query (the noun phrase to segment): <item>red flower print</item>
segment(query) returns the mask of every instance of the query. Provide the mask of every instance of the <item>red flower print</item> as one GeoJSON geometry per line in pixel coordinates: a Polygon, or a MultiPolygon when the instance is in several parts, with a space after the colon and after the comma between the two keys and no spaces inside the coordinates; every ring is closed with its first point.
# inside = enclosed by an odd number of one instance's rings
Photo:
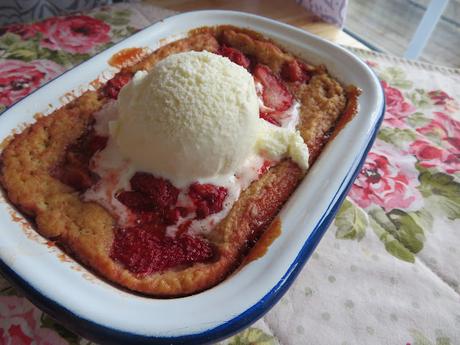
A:
{"type": "Polygon", "coordinates": [[[68,344],[56,332],[46,328],[41,327],[40,318],[41,312],[30,303],[26,299],[12,296],[0,296],[0,344],[11,345],[27,345],[31,344],[44,345],[63,345],[68,344]]]}
{"type": "Polygon", "coordinates": [[[450,116],[442,112],[434,112],[434,118],[431,122],[424,126],[416,129],[420,133],[424,135],[434,135],[440,138],[453,148],[448,151],[454,152],[452,153],[460,154],[460,122],[456,120],[450,116]]]}
{"type": "Polygon", "coordinates": [[[80,15],[73,15],[73,16],[49,18],[37,24],[37,28],[43,35],[41,45],[52,50],[63,50],[72,53],[88,53],[97,45],[106,43],[110,41],[109,31],[111,26],[102,21],[88,16],[80,15]]]}
{"type": "Polygon", "coordinates": [[[18,60],[5,60],[0,62],[0,104],[8,106],[27,95],[42,84],[52,79],[64,71],[63,67],[49,60],[36,60],[29,63],[18,60]]]}
{"type": "Polygon", "coordinates": [[[37,29],[35,25],[33,24],[25,24],[13,23],[15,24],[10,24],[0,28],[0,35],[2,35],[8,32],[10,32],[18,35],[23,39],[28,39],[32,37],[37,33],[37,29]]]}
{"type": "Polygon", "coordinates": [[[434,105],[441,106],[444,108],[443,110],[450,113],[460,110],[460,107],[458,103],[450,96],[444,91],[440,90],[435,90],[428,92],[428,94],[430,98],[434,103],[434,105]]]}
{"type": "Polygon", "coordinates": [[[451,100],[453,100],[453,98],[451,97],[445,92],[441,90],[436,90],[428,92],[429,97],[433,100],[435,105],[442,105],[446,104],[446,101],[451,100]]]}
{"type": "Polygon", "coordinates": [[[386,106],[386,112],[384,120],[387,125],[398,128],[402,128],[406,126],[404,121],[409,115],[415,111],[415,107],[411,104],[405,101],[404,97],[401,92],[397,89],[390,86],[384,81],[381,81],[382,85],[384,89],[385,94],[386,106]]]}
{"type": "Polygon", "coordinates": [[[435,167],[448,173],[455,173],[460,171],[460,155],[447,151],[449,150],[442,149],[433,145],[429,142],[422,139],[414,141],[410,146],[410,151],[419,161],[420,166],[428,168],[435,167]]]}
{"type": "Polygon", "coordinates": [[[366,208],[373,204],[380,206],[387,212],[395,208],[404,209],[416,209],[421,206],[422,196],[416,188],[419,183],[417,178],[418,174],[415,168],[415,160],[413,156],[403,155],[390,145],[378,140],[377,140],[353,186],[349,195],[360,207],[366,208]]]}

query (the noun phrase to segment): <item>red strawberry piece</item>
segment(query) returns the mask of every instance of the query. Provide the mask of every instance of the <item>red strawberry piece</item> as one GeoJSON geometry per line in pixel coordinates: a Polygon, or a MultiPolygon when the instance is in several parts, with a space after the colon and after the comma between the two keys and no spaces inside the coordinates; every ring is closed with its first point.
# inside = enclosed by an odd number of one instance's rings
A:
{"type": "Polygon", "coordinates": [[[208,215],[220,212],[223,208],[223,203],[228,193],[227,189],[224,187],[217,186],[210,184],[203,184],[195,183],[191,185],[188,193],[194,204],[196,208],[196,215],[197,219],[202,219],[207,217],[208,215]]]}
{"type": "Polygon", "coordinates": [[[305,65],[301,63],[296,60],[292,60],[285,63],[282,68],[281,75],[283,79],[289,82],[306,82],[310,80],[311,76],[307,69],[305,65]]]}
{"type": "Polygon", "coordinates": [[[291,107],[293,101],[293,97],[284,84],[266,65],[258,64],[254,69],[253,74],[256,79],[263,85],[263,92],[262,96],[265,106],[273,109],[276,111],[284,111],[291,107]]]}
{"type": "Polygon", "coordinates": [[[133,211],[137,212],[146,211],[151,211],[156,207],[149,196],[139,192],[135,191],[123,191],[116,195],[117,200],[119,201],[133,211]]]}
{"type": "Polygon", "coordinates": [[[177,207],[178,211],[179,210],[181,218],[182,217],[186,217],[190,212],[190,210],[188,208],[184,207],[177,207]]]}
{"type": "Polygon", "coordinates": [[[162,238],[158,237],[156,233],[145,227],[132,227],[115,231],[115,236],[110,255],[111,258],[121,263],[130,271],[136,274],[142,275],[146,275],[156,271],[162,271],[166,269],[184,261],[185,256],[180,245],[171,239],[162,238]]]}
{"type": "Polygon", "coordinates": [[[176,237],[180,237],[187,232],[187,231],[192,223],[192,220],[187,220],[178,226],[178,228],[176,232],[176,237]]]}
{"type": "Polygon", "coordinates": [[[233,62],[247,69],[248,68],[250,64],[250,60],[240,51],[234,48],[223,45],[219,48],[218,53],[220,55],[228,58],[233,62]]]}
{"type": "Polygon", "coordinates": [[[117,99],[120,91],[122,87],[128,83],[132,78],[132,74],[128,72],[122,72],[124,71],[117,73],[113,78],[108,81],[104,87],[103,91],[105,96],[106,96],[113,99],[117,99]]]}
{"type": "Polygon", "coordinates": [[[261,111],[260,113],[259,111],[259,117],[265,120],[266,121],[271,123],[277,126],[281,126],[281,125],[275,117],[273,113],[269,113],[261,111]]]}
{"type": "Polygon", "coordinates": [[[91,156],[98,151],[104,149],[107,143],[108,139],[108,137],[101,136],[97,135],[93,135],[89,140],[88,145],[88,151],[91,156]]]}
{"type": "Polygon", "coordinates": [[[207,202],[203,200],[200,200],[195,202],[196,208],[196,218],[198,219],[202,219],[206,218],[209,215],[216,212],[212,212],[209,206],[208,202],[207,202]]]}
{"type": "Polygon", "coordinates": [[[202,262],[212,258],[213,254],[213,250],[211,246],[208,242],[203,239],[199,237],[194,237],[187,235],[181,236],[181,242],[182,242],[187,262],[191,263],[196,262],[202,262]]]}
{"type": "Polygon", "coordinates": [[[61,163],[54,168],[51,173],[62,182],[80,191],[87,189],[97,181],[99,177],[90,171],[89,164],[91,158],[95,152],[104,148],[108,139],[109,138],[95,135],[93,130],[86,133],[75,142],[67,147],[64,159],[61,163]]]}
{"type": "Polygon", "coordinates": [[[155,224],[162,224],[163,222],[161,215],[157,212],[148,210],[150,211],[137,211],[135,215],[136,215],[136,223],[140,225],[155,224]]]}
{"type": "Polygon", "coordinates": [[[156,206],[161,209],[168,209],[176,204],[179,193],[179,190],[175,187],[167,180],[160,178],[155,177],[151,174],[147,173],[138,172],[131,178],[130,183],[133,190],[147,194],[153,201],[156,206]]]}
{"type": "Polygon", "coordinates": [[[77,190],[82,191],[87,189],[92,186],[95,180],[90,170],[84,165],[77,162],[76,164],[69,163],[63,166],[57,166],[52,172],[53,176],[57,177],[61,182],[72,187],[77,190]]]}
{"type": "Polygon", "coordinates": [[[258,173],[259,176],[263,174],[268,171],[271,166],[271,162],[267,160],[265,160],[262,166],[259,168],[258,173]]]}
{"type": "Polygon", "coordinates": [[[214,256],[213,246],[203,238],[185,235],[175,238],[164,236],[158,236],[158,234],[147,227],[132,227],[124,229],[117,229],[111,250],[110,257],[123,265],[130,271],[136,274],[143,275],[147,275],[154,272],[163,271],[176,266],[208,261],[214,256]]]}
{"type": "Polygon", "coordinates": [[[173,209],[165,210],[163,218],[166,225],[172,225],[176,224],[179,219],[181,215],[181,213],[179,209],[177,208],[171,208],[173,209]]]}
{"type": "Polygon", "coordinates": [[[146,237],[150,235],[140,228],[129,228],[127,229],[119,229],[115,230],[115,235],[110,254],[111,258],[123,264],[131,272],[139,274],[145,274],[150,273],[150,267],[149,256],[144,251],[144,245],[146,242],[146,237]]]}

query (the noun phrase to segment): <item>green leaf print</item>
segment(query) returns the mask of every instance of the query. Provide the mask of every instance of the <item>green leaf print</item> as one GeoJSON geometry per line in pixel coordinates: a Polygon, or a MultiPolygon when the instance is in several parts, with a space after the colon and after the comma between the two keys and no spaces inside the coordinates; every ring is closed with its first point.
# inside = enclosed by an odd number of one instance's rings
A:
{"type": "Polygon", "coordinates": [[[110,20],[111,15],[109,13],[105,12],[99,12],[92,15],[93,17],[102,21],[107,22],[109,20],[110,20]]]}
{"type": "Polygon", "coordinates": [[[0,36],[0,49],[2,49],[4,50],[13,45],[18,43],[18,42],[22,41],[20,36],[16,34],[9,32],[7,32],[0,36]]]}
{"type": "Polygon", "coordinates": [[[436,345],[451,345],[451,343],[450,338],[446,337],[444,337],[440,336],[442,337],[437,337],[436,340],[436,345]]]}
{"type": "Polygon", "coordinates": [[[348,199],[345,199],[335,219],[334,223],[337,228],[336,234],[336,238],[341,239],[345,239],[360,240],[364,237],[368,223],[368,219],[367,215],[363,210],[348,199]]]}
{"type": "Polygon", "coordinates": [[[409,129],[402,129],[387,127],[382,127],[378,134],[378,138],[399,148],[406,148],[407,144],[416,140],[416,133],[409,129]]]}
{"type": "Polygon", "coordinates": [[[27,40],[23,40],[16,34],[8,33],[0,37],[0,50],[4,51],[1,57],[7,59],[16,59],[28,62],[39,59],[46,59],[51,60],[61,65],[69,67],[89,59],[90,55],[88,54],[72,54],[62,50],[54,51],[47,48],[41,47],[39,43],[41,37],[38,33],[35,38],[27,40]]]}
{"type": "Polygon", "coordinates": [[[0,58],[9,59],[17,59],[25,61],[31,61],[40,58],[38,53],[39,49],[38,43],[38,39],[22,40],[20,36],[12,33],[6,33],[0,37],[0,51],[3,51],[0,58]]]}
{"type": "Polygon", "coordinates": [[[435,342],[430,341],[423,333],[418,330],[414,329],[411,329],[410,332],[413,338],[413,345],[452,345],[450,338],[442,335],[437,336],[435,342]]]}
{"type": "Polygon", "coordinates": [[[131,26],[126,26],[126,28],[125,28],[129,36],[130,35],[131,35],[139,31],[140,30],[136,28],[131,26]]]}
{"type": "Polygon", "coordinates": [[[454,180],[454,177],[440,172],[433,172],[425,168],[417,167],[422,172],[419,176],[420,186],[417,187],[425,198],[426,203],[430,208],[432,210],[444,213],[448,218],[452,220],[460,218],[460,184],[454,180]]]}
{"type": "Polygon", "coordinates": [[[380,79],[382,79],[392,86],[398,88],[406,89],[410,89],[413,85],[412,81],[408,80],[406,77],[406,72],[402,69],[398,67],[389,67],[379,74],[380,79]]]}
{"type": "Polygon", "coordinates": [[[41,327],[44,328],[48,328],[53,330],[56,332],[70,344],[68,345],[79,345],[80,343],[81,338],[77,335],[71,332],[64,327],[60,324],[53,320],[51,317],[44,313],[43,312],[40,319],[41,327]]]}
{"type": "Polygon", "coordinates": [[[123,26],[129,24],[129,18],[111,17],[108,21],[108,23],[114,26],[123,26]]]}
{"type": "Polygon", "coordinates": [[[395,225],[397,230],[392,235],[397,239],[408,249],[415,254],[419,252],[423,248],[423,244],[425,240],[424,231],[417,223],[414,219],[415,215],[410,213],[407,213],[401,210],[395,209],[390,212],[387,215],[391,222],[395,225]]]}
{"type": "Polygon", "coordinates": [[[124,28],[115,28],[114,30],[113,28],[111,32],[112,36],[112,37],[119,38],[123,37],[125,33],[125,32],[124,28]]]}
{"type": "Polygon", "coordinates": [[[419,210],[414,212],[410,212],[408,213],[416,224],[421,228],[429,231],[432,229],[433,223],[433,218],[432,214],[428,211],[423,208],[419,210]]]}
{"type": "Polygon", "coordinates": [[[48,54],[47,58],[59,64],[66,66],[72,66],[87,60],[90,58],[90,54],[70,53],[61,50],[57,51],[53,51],[46,49],[49,52],[45,52],[48,54]]]}
{"type": "Polygon", "coordinates": [[[112,15],[119,17],[130,17],[131,15],[131,11],[128,9],[119,9],[121,10],[117,10],[111,13],[114,14],[112,15]]]}
{"type": "Polygon", "coordinates": [[[11,50],[6,54],[5,58],[12,59],[16,59],[26,61],[30,61],[34,60],[38,58],[37,53],[37,52],[28,48],[19,48],[17,49],[11,50]]]}
{"type": "Polygon", "coordinates": [[[438,146],[442,148],[448,148],[445,141],[443,139],[443,135],[434,130],[433,132],[425,133],[423,134],[438,146]]]}
{"type": "Polygon", "coordinates": [[[21,45],[27,44],[27,41],[23,41],[19,35],[9,32],[6,33],[0,36],[0,49],[3,50],[7,50],[11,48],[12,47],[23,46],[21,45]]]}
{"type": "Polygon", "coordinates": [[[130,26],[122,26],[124,27],[114,28],[111,31],[113,39],[116,40],[126,37],[127,37],[140,30],[130,26]]]}
{"type": "Polygon", "coordinates": [[[430,106],[431,106],[431,100],[426,90],[417,88],[414,91],[405,93],[405,96],[412,101],[413,105],[417,107],[418,108],[426,108],[430,106]]]}
{"type": "Polygon", "coordinates": [[[254,327],[251,327],[233,337],[229,341],[228,345],[274,345],[278,344],[275,338],[266,333],[259,329],[254,327]]]}
{"type": "Polygon", "coordinates": [[[414,263],[415,261],[415,257],[412,252],[411,252],[405,247],[387,231],[375,220],[370,216],[370,223],[372,228],[378,237],[384,245],[388,253],[399,259],[407,262],[414,263]]]}
{"type": "Polygon", "coordinates": [[[416,254],[423,249],[425,238],[424,230],[429,230],[432,226],[432,217],[430,213],[423,209],[415,212],[406,212],[402,210],[396,209],[386,213],[380,208],[376,207],[369,212],[372,228],[379,238],[384,244],[387,251],[394,256],[402,260],[413,263],[415,260],[414,254],[416,254]]]}
{"type": "Polygon", "coordinates": [[[415,113],[411,115],[407,118],[407,121],[413,128],[422,127],[428,124],[431,120],[431,119],[427,117],[424,113],[420,112],[415,112],[415,113]]]}

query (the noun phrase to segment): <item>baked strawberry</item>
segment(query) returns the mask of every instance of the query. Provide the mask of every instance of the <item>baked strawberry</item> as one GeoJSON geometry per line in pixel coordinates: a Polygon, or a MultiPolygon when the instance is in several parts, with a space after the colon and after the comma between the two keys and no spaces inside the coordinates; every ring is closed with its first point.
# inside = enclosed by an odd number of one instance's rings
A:
{"type": "Polygon", "coordinates": [[[212,258],[213,254],[213,250],[209,243],[203,239],[199,237],[187,235],[183,235],[180,239],[181,240],[185,255],[185,258],[188,263],[198,262],[202,262],[212,258]]]}
{"type": "Polygon", "coordinates": [[[271,113],[260,111],[259,113],[259,117],[277,126],[281,126],[281,125],[276,118],[273,113],[271,113]]]}
{"type": "Polygon", "coordinates": [[[120,91],[122,87],[128,83],[132,78],[132,74],[128,72],[124,72],[122,71],[118,73],[111,79],[105,84],[103,91],[105,96],[106,96],[113,99],[117,99],[120,91]]]}
{"type": "Polygon", "coordinates": [[[185,217],[192,211],[187,208],[183,207],[178,207],[175,209],[179,210],[180,214],[181,217],[185,217]]]}
{"type": "Polygon", "coordinates": [[[196,208],[196,218],[201,219],[206,218],[208,215],[220,212],[223,208],[223,203],[228,193],[227,189],[225,187],[217,186],[210,184],[203,184],[195,183],[190,186],[188,194],[192,200],[196,208]]]}
{"type": "Polygon", "coordinates": [[[179,237],[183,235],[187,232],[189,228],[192,223],[192,221],[193,220],[189,219],[178,226],[176,233],[176,237],[179,237]]]}
{"type": "Polygon", "coordinates": [[[247,69],[250,65],[250,60],[240,51],[234,48],[223,45],[219,48],[218,53],[218,54],[228,58],[233,62],[247,69]]]}
{"type": "Polygon", "coordinates": [[[271,166],[271,162],[269,160],[265,160],[263,164],[258,170],[258,175],[260,176],[262,175],[269,170],[271,166]]]}
{"type": "Polygon", "coordinates": [[[59,179],[63,183],[79,191],[83,191],[87,189],[93,185],[96,179],[87,166],[79,163],[73,164],[69,162],[66,162],[65,165],[59,166],[52,170],[52,175],[59,179]]]}
{"type": "Polygon", "coordinates": [[[108,140],[108,137],[96,135],[92,135],[90,138],[88,143],[87,143],[89,155],[91,156],[98,151],[99,151],[105,148],[108,140]]]}
{"type": "Polygon", "coordinates": [[[163,225],[163,220],[161,215],[157,212],[149,210],[150,211],[136,211],[135,214],[136,218],[136,222],[135,223],[140,226],[150,224],[163,225]]]}
{"type": "Polygon", "coordinates": [[[179,190],[175,187],[169,181],[162,178],[158,178],[148,173],[137,172],[130,180],[131,188],[136,191],[143,193],[149,196],[157,208],[164,210],[164,209],[168,209],[176,204],[179,193],[179,190]]]}
{"type": "Polygon", "coordinates": [[[281,71],[281,75],[284,80],[290,82],[306,82],[310,80],[311,76],[309,72],[307,71],[306,66],[296,60],[292,60],[285,63],[284,64],[281,71]]]}
{"type": "Polygon", "coordinates": [[[166,241],[156,231],[152,231],[146,227],[133,227],[124,229],[116,229],[115,236],[111,250],[110,257],[124,265],[130,271],[136,274],[144,275],[149,274],[155,271],[162,271],[170,267],[173,259],[180,262],[182,258],[177,258],[176,253],[182,257],[181,252],[181,247],[177,244],[173,246],[172,240],[166,241]]]}
{"type": "Polygon", "coordinates": [[[104,148],[108,138],[96,135],[94,131],[90,131],[77,140],[77,142],[68,146],[63,160],[52,170],[52,174],[65,184],[70,186],[80,191],[86,190],[98,180],[97,175],[92,173],[89,168],[89,162],[94,153],[104,148]]]}
{"type": "Polygon", "coordinates": [[[199,237],[193,237],[189,235],[182,235],[177,238],[163,236],[162,233],[148,227],[142,226],[123,229],[117,229],[111,250],[110,257],[122,264],[130,271],[136,274],[143,275],[147,275],[154,272],[160,272],[176,266],[208,261],[214,256],[214,251],[210,244],[206,240],[199,237]]]}
{"type": "Polygon", "coordinates": [[[137,191],[122,191],[116,195],[116,199],[126,206],[131,210],[135,212],[150,211],[154,210],[155,206],[150,197],[147,195],[137,191]]]}
{"type": "Polygon", "coordinates": [[[253,74],[256,79],[263,85],[263,92],[262,96],[264,103],[264,105],[276,111],[284,111],[290,108],[292,104],[294,99],[292,95],[284,84],[266,65],[258,64],[254,69],[253,74]]]}
{"type": "Polygon", "coordinates": [[[163,218],[163,222],[167,225],[172,225],[176,224],[179,219],[181,215],[181,213],[179,209],[177,208],[172,208],[168,210],[166,210],[164,211],[163,218]]]}

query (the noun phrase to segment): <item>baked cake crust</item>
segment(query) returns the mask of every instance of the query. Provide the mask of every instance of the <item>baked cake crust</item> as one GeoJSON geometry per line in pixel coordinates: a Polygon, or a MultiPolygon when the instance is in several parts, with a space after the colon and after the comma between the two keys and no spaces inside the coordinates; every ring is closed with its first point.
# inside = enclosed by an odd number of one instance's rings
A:
{"type": "MultiPolygon", "coordinates": [[[[42,235],[54,241],[73,256],[108,279],[130,289],[143,293],[160,297],[172,297],[192,294],[213,286],[221,281],[237,267],[249,250],[249,245],[259,238],[302,179],[304,174],[298,166],[289,160],[284,160],[270,169],[242,193],[225,219],[206,237],[217,249],[218,256],[210,262],[194,264],[188,267],[171,269],[142,276],[132,273],[110,257],[110,251],[114,239],[115,219],[98,203],[81,201],[79,192],[54,177],[53,170],[63,160],[67,148],[81,137],[94,121],[92,115],[109,100],[101,90],[89,91],[70,103],[47,116],[40,118],[13,139],[2,153],[0,181],[7,193],[7,198],[24,213],[35,220],[37,231],[42,235]]],[[[310,164],[317,157],[340,117],[350,103],[350,93],[326,72],[324,67],[304,64],[311,74],[310,82],[301,84],[292,82],[285,83],[289,90],[301,104],[299,130],[310,151],[310,164]]],[[[257,33],[227,26],[194,30],[188,37],[162,47],[136,64],[123,70],[130,73],[150,68],[157,62],[171,54],[191,50],[216,52],[222,43],[235,48],[265,64],[276,74],[281,74],[284,63],[297,59],[257,33]]]]}

